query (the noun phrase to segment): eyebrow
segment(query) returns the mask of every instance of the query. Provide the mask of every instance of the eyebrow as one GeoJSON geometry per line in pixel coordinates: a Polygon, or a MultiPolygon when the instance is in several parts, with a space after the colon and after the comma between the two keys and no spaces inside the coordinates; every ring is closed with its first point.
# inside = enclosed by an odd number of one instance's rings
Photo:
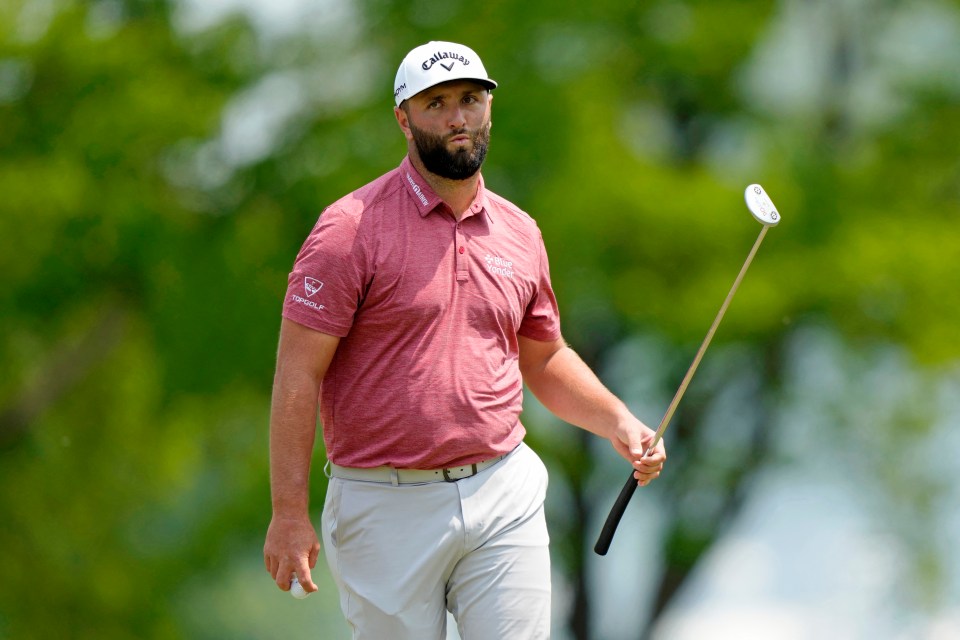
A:
{"type": "MultiPolygon", "coordinates": [[[[446,99],[455,93],[448,88],[439,88],[434,92],[428,92],[423,95],[428,102],[438,99],[446,99]]],[[[481,85],[475,86],[477,87],[465,89],[459,93],[459,97],[474,94],[488,93],[486,92],[490,91],[481,85]]]]}

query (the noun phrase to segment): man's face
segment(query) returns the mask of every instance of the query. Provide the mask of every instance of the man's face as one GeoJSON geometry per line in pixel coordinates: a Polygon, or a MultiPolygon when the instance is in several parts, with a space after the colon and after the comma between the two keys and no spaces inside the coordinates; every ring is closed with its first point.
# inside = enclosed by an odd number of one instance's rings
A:
{"type": "Polygon", "coordinates": [[[430,88],[409,99],[404,105],[403,110],[410,137],[425,168],[436,175],[453,180],[463,180],[474,176],[483,164],[489,144],[491,123],[489,115],[490,93],[481,85],[468,81],[453,81],[430,88]]]}

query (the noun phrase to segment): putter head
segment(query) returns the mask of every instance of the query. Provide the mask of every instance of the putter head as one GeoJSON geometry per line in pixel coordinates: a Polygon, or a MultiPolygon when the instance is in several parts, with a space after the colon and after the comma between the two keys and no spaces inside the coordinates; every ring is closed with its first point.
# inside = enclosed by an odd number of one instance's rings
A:
{"type": "Polygon", "coordinates": [[[765,226],[776,226],[780,220],[780,215],[769,197],[759,184],[751,184],[745,190],[744,196],[747,207],[756,220],[765,226]]]}

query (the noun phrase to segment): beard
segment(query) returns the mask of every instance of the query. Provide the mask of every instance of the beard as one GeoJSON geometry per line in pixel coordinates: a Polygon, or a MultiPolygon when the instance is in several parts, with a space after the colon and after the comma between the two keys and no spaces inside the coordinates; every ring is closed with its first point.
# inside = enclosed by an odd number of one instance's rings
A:
{"type": "Polygon", "coordinates": [[[441,177],[452,180],[465,180],[476,174],[485,160],[490,138],[490,122],[488,121],[471,135],[466,128],[444,135],[433,134],[409,124],[419,156],[427,170],[441,177]],[[452,136],[468,134],[472,142],[471,149],[461,147],[451,153],[446,147],[446,140],[452,136]]]}

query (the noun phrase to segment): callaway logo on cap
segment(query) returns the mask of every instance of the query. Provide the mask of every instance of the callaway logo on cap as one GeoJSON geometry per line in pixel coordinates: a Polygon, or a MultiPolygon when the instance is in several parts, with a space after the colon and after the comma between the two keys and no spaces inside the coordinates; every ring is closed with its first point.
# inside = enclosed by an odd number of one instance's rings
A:
{"type": "Polygon", "coordinates": [[[497,83],[489,77],[479,57],[472,49],[460,44],[438,41],[432,41],[410,51],[399,66],[395,82],[395,100],[397,107],[405,100],[430,87],[451,80],[473,80],[491,89],[497,88],[497,83]]]}

